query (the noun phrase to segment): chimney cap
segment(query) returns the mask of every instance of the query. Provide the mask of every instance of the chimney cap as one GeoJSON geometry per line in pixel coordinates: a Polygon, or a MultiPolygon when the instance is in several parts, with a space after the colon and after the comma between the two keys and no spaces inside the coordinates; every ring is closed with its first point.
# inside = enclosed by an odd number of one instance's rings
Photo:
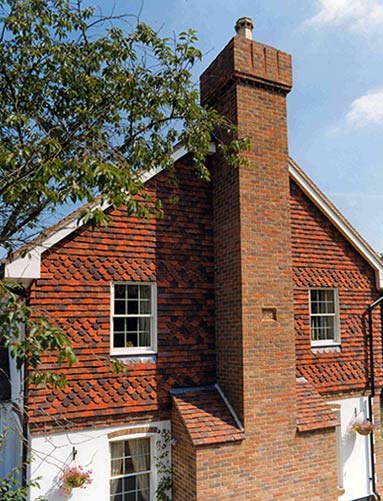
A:
{"type": "Polygon", "coordinates": [[[245,38],[252,39],[252,32],[254,27],[254,23],[250,17],[243,17],[238,19],[235,25],[235,30],[238,36],[244,36],[245,38]]]}

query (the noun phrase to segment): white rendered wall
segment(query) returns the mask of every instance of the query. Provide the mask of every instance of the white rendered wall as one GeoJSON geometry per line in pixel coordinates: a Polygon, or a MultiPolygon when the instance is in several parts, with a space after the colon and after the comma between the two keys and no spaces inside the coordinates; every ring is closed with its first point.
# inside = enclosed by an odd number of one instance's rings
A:
{"type": "Polygon", "coordinates": [[[343,472],[343,486],[345,493],[339,497],[339,501],[353,501],[371,494],[370,469],[370,457],[369,436],[363,436],[357,433],[350,432],[350,427],[355,420],[365,420],[368,416],[367,403],[367,397],[354,397],[356,398],[344,399],[332,402],[340,405],[342,443],[341,452],[341,461],[343,472]]]}
{"type": "MultiPolygon", "coordinates": [[[[40,477],[39,484],[40,488],[31,488],[28,499],[32,501],[41,496],[49,501],[64,501],[59,488],[59,479],[62,469],[66,465],[73,465],[72,456],[73,446],[77,451],[76,464],[81,466],[86,470],[91,469],[93,482],[84,489],[80,488],[74,489],[72,495],[69,499],[73,501],[109,501],[110,460],[110,450],[108,434],[114,432],[122,430],[130,430],[131,434],[136,429],[148,426],[170,431],[170,421],[144,423],[140,425],[98,429],[75,432],[62,433],[45,436],[31,437],[31,447],[33,458],[30,475],[30,480],[40,477]]],[[[130,434],[118,438],[122,440],[137,437],[130,434]]],[[[153,438],[153,445],[161,437],[157,433],[153,438]]],[[[155,462],[156,450],[152,457],[152,466],[155,462]]],[[[156,481],[155,474],[152,481],[156,481]]],[[[141,432],[138,436],[144,436],[141,432]]]]}

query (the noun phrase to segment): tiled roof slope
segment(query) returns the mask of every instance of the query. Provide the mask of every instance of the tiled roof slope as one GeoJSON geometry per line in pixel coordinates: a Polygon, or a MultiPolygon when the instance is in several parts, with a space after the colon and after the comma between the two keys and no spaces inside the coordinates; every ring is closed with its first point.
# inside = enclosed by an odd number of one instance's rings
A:
{"type": "Polygon", "coordinates": [[[243,440],[245,437],[243,432],[239,429],[231,412],[215,387],[210,387],[205,389],[190,389],[190,391],[174,392],[172,396],[174,404],[178,411],[194,446],[206,445],[243,440]]]}
{"type": "Polygon", "coordinates": [[[314,388],[309,384],[305,378],[301,377],[297,379],[297,429],[301,432],[334,427],[338,425],[338,421],[334,413],[332,412],[330,407],[314,388]]]}
{"type": "MultiPolygon", "coordinates": [[[[318,362],[305,365],[299,365],[298,370],[298,375],[302,375],[308,381],[322,394],[326,392],[333,392],[346,391],[352,389],[365,389],[367,385],[368,377],[365,364],[360,360],[353,361],[341,359],[339,353],[335,353],[334,357],[331,358],[331,352],[327,361],[322,363],[318,362]],[[339,359],[334,359],[337,354],[339,359]]],[[[324,359],[324,355],[319,354],[318,357],[322,356],[324,359]]]]}

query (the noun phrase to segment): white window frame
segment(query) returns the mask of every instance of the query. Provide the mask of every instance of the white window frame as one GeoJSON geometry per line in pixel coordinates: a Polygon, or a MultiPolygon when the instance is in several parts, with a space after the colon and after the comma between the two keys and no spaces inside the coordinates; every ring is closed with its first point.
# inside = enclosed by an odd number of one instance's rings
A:
{"type": "Polygon", "coordinates": [[[152,282],[122,281],[113,281],[111,284],[111,291],[110,295],[111,299],[110,308],[110,351],[111,355],[148,355],[157,353],[157,284],[152,282]],[[143,285],[150,286],[151,290],[151,295],[150,334],[151,342],[150,346],[128,347],[114,347],[114,318],[126,318],[128,315],[114,315],[114,291],[116,285],[143,285]]]}
{"type": "Polygon", "coordinates": [[[111,449],[110,444],[113,442],[123,442],[136,439],[150,438],[150,459],[151,463],[150,478],[150,501],[156,501],[156,493],[158,482],[158,473],[156,465],[156,443],[158,435],[154,433],[137,433],[135,434],[128,434],[116,437],[109,439],[109,486],[109,490],[108,501],[110,501],[110,482],[113,478],[111,475],[111,449]]]}
{"type": "Polygon", "coordinates": [[[311,346],[316,347],[339,346],[341,341],[340,334],[340,328],[339,305],[339,296],[337,288],[327,287],[311,287],[309,290],[309,308],[310,316],[309,320],[310,336],[311,346]],[[312,340],[311,321],[312,317],[317,317],[320,316],[334,316],[334,339],[317,340],[313,339],[312,340]],[[334,303],[334,314],[329,313],[323,314],[312,313],[312,299],[311,292],[316,290],[333,291],[334,303]]]}

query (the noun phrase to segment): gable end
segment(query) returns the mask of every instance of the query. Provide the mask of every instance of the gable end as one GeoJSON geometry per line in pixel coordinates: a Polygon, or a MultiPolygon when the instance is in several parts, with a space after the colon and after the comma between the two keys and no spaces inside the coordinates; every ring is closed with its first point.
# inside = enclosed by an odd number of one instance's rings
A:
{"type": "Polygon", "coordinates": [[[291,179],[296,183],[305,194],[315,205],[330,221],[368,263],[372,266],[375,271],[376,279],[376,288],[383,291],[383,263],[378,255],[342,215],[334,205],[327,198],[294,161],[290,157],[289,162],[289,171],[291,179]]]}

